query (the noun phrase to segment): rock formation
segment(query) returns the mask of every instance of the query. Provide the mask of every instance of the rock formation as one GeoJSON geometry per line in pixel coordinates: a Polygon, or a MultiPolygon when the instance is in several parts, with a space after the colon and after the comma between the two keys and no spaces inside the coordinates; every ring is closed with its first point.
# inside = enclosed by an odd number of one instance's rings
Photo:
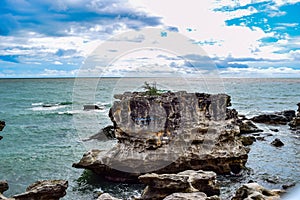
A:
{"type": "Polygon", "coordinates": [[[204,192],[207,196],[220,195],[220,189],[218,184],[216,180],[216,174],[213,172],[204,171],[200,170],[199,171],[187,170],[188,171],[181,172],[177,174],[156,174],[154,173],[150,174],[146,174],[139,177],[139,180],[147,186],[142,194],[141,199],[144,200],[160,200],[173,193],[181,193],[200,192],[204,192]]]}
{"type": "Polygon", "coordinates": [[[272,145],[276,147],[280,147],[285,145],[284,144],[280,139],[276,138],[275,140],[271,142],[271,146],[272,145]]]}
{"type": "Polygon", "coordinates": [[[234,200],[250,200],[254,199],[265,200],[280,200],[280,195],[284,192],[280,190],[268,190],[256,183],[247,183],[249,184],[244,184],[242,187],[237,190],[235,196],[231,199],[234,200]]]}
{"type": "Polygon", "coordinates": [[[297,104],[298,108],[297,111],[297,115],[293,118],[289,124],[289,125],[291,128],[292,129],[296,130],[300,129],[300,103],[297,104]]]}
{"type": "Polygon", "coordinates": [[[238,124],[239,124],[240,130],[240,134],[245,134],[252,133],[263,132],[263,130],[259,129],[253,122],[247,119],[243,120],[240,120],[238,124]]]}
{"type": "Polygon", "coordinates": [[[163,199],[164,200],[220,200],[220,198],[216,196],[208,197],[207,196],[205,193],[201,192],[195,192],[191,193],[174,193],[170,195],[163,199]]]}
{"type": "Polygon", "coordinates": [[[42,181],[38,181],[31,185],[27,188],[25,193],[15,195],[11,198],[7,198],[0,194],[0,200],[58,200],[66,195],[66,190],[68,186],[68,182],[64,180],[46,180],[42,181]]]}
{"type": "Polygon", "coordinates": [[[91,110],[100,110],[101,108],[97,105],[85,105],[83,106],[84,108],[82,109],[86,111],[91,110]]]}
{"type": "Polygon", "coordinates": [[[230,105],[230,96],[223,94],[212,95],[203,93],[169,92],[158,95],[151,96],[136,92],[133,93],[127,92],[122,95],[115,95],[119,100],[115,101],[110,111],[109,116],[113,123],[116,137],[118,144],[108,151],[92,150],[85,154],[79,163],[72,164],[74,167],[89,169],[105,178],[115,181],[137,181],[137,177],[148,172],[163,173],[176,173],[190,169],[197,170],[210,170],[220,174],[239,173],[244,167],[248,157],[247,154],[249,149],[245,147],[237,137],[240,133],[239,127],[237,121],[237,112],[233,109],[226,108],[230,105]]]}

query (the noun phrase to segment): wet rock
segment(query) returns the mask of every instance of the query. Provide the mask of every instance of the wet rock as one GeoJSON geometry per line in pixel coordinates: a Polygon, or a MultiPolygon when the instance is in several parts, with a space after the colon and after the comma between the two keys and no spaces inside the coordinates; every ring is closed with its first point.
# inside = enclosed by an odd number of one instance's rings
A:
{"type": "Polygon", "coordinates": [[[252,143],[256,141],[256,138],[253,136],[241,136],[240,139],[243,145],[248,146],[254,144],[252,143]]]}
{"type": "Polygon", "coordinates": [[[156,199],[162,199],[169,195],[173,193],[184,192],[203,192],[209,196],[218,195],[220,194],[220,189],[218,184],[216,180],[216,174],[213,172],[204,171],[200,170],[198,171],[190,170],[186,170],[188,171],[181,172],[177,174],[157,174],[153,173],[140,176],[139,179],[142,183],[146,184],[147,186],[142,194],[141,199],[145,200],[156,199]]]}
{"type": "Polygon", "coordinates": [[[3,138],[3,136],[0,136],[0,140],[4,139],[3,138]]]}
{"type": "Polygon", "coordinates": [[[0,181],[0,193],[2,193],[8,190],[9,188],[7,181],[1,180],[0,181]]]}
{"type": "Polygon", "coordinates": [[[256,183],[247,183],[249,184],[245,184],[237,190],[235,196],[231,199],[234,200],[249,200],[253,199],[264,200],[280,200],[280,195],[284,192],[280,190],[269,190],[263,187],[256,183]]]}
{"type": "Polygon", "coordinates": [[[263,132],[263,130],[259,129],[252,121],[248,120],[244,120],[239,123],[240,131],[241,134],[255,133],[259,132],[263,132]]]}
{"type": "Polygon", "coordinates": [[[0,131],[2,131],[3,130],[5,126],[5,122],[4,121],[0,121],[0,131]]]}
{"type": "Polygon", "coordinates": [[[105,194],[101,194],[97,199],[98,200],[122,200],[117,198],[116,198],[107,193],[103,193],[105,194]]]}
{"type": "Polygon", "coordinates": [[[282,185],[282,188],[285,189],[285,190],[290,188],[296,186],[296,183],[289,183],[282,185]]]}
{"type": "Polygon", "coordinates": [[[195,192],[191,193],[174,193],[170,195],[163,199],[164,200],[219,200],[221,199],[217,196],[207,197],[207,195],[205,193],[201,192],[195,192]]]}
{"type": "Polygon", "coordinates": [[[279,132],[279,130],[277,129],[271,129],[273,128],[269,129],[274,132],[279,132]]]}
{"type": "Polygon", "coordinates": [[[260,136],[255,138],[257,139],[256,140],[262,141],[266,141],[265,137],[260,136]]]}
{"type": "Polygon", "coordinates": [[[286,125],[289,121],[285,116],[280,114],[275,114],[276,113],[272,114],[264,114],[251,118],[252,121],[258,123],[273,124],[277,124],[286,125]]]}
{"type": "Polygon", "coordinates": [[[12,197],[16,200],[57,200],[65,196],[66,194],[66,190],[68,186],[68,182],[64,180],[46,180],[42,181],[38,181],[31,185],[26,189],[26,192],[21,194],[15,195],[12,197]]]}
{"type": "Polygon", "coordinates": [[[271,142],[271,146],[272,145],[276,147],[280,147],[284,146],[284,144],[280,139],[276,138],[275,140],[271,142]]]}
{"type": "Polygon", "coordinates": [[[296,118],[296,114],[294,110],[284,110],[286,111],[279,112],[275,112],[275,114],[282,115],[287,118],[288,121],[291,121],[295,116],[296,118]]]}
{"type": "Polygon", "coordinates": [[[97,105],[84,105],[83,107],[85,108],[83,110],[87,111],[90,110],[100,110],[101,108],[97,105]]]}
{"type": "Polygon", "coordinates": [[[109,116],[114,125],[115,135],[118,143],[108,151],[98,152],[90,152],[84,155],[80,162],[74,164],[73,167],[89,169],[95,173],[107,179],[115,181],[138,181],[137,177],[151,171],[159,174],[170,173],[176,173],[190,169],[195,170],[210,170],[220,174],[229,174],[234,170],[235,172],[240,171],[244,168],[247,161],[249,149],[242,144],[238,137],[240,133],[239,127],[237,123],[237,111],[226,108],[230,105],[230,97],[225,94],[221,94],[213,95],[201,93],[189,93],[183,91],[174,93],[170,92],[164,93],[159,96],[148,96],[138,92],[132,93],[126,93],[116,96],[121,100],[115,101],[109,112],[109,116]]]}

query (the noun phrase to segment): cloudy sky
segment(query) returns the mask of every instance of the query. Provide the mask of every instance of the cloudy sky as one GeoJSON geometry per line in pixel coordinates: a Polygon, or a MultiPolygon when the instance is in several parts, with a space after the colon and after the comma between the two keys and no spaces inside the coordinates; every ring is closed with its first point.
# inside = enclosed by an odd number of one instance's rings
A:
{"type": "MultiPolygon", "coordinates": [[[[155,28],[179,34],[189,38],[191,43],[202,48],[211,59],[222,77],[295,77],[300,78],[300,32],[299,28],[300,18],[300,0],[277,0],[273,1],[255,0],[169,0],[45,0],[1,0],[0,5],[0,77],[75,77],[87,57],[100,45],[111,37],[134,30],[141,30],[145,28],[155,28]]],[[[178,67],[182,61],[171,61],[163,64],[178,67]]],[[[160,63],[162,58],[168,57],[160,54],[156,56],[160,63]]],[[[197,56],[193,56],[192,61],[197,63],[197,56]]],[[[151,55],[152,60],[155,56],[151,55]]]]}

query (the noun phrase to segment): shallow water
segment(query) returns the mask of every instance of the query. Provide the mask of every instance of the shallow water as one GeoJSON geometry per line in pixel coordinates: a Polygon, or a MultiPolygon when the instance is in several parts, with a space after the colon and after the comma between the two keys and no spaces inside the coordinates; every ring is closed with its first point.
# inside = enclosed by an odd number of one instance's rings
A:
{"type": "MultiPolygon", "coordinates": [[[[206,81],[199,79],[128,79],[107,78],[99,79],[0,79],[0,120],[6,121],[6,126],[1,133],[4,137],[0,142],[0,179],[7,179],[11,188],[5,194],[9,196],[24,191],[27,186],[37,180],[46,179],[68,179],[70,185],[65,199],[71,200],[76,199],[95,199],[99,192],[109,192],[123,198],[138,195],[144,186],[123,184],[109,183],[98,180],[96,176],[91,176],[81,170],[72,168],[72,163],[79,161],[83,153],[91,148],[109,149],[115,142],[111,141],[96,141],[82,142],[82,140],[96,133],[111,122],[107,115],[113,100],[113,94],[139,90],[146,80],[150,82],[156,81],[159,88],[167,90],[185,90],[202,92],[225,93],[231,95],[232,107],[248,117],[266,112],[278,111],[290,109],[296,110],[296,105],[300,100],[300,79],[229,79],[206,81]],[[97,104],[103,109],[96,111],[83,111],[83,104],[97,104]]],[[[279,188],[286,183],[300,183],[299,152],[300,135],[289,130],[287,126],[276,126],[279,132],[270,131],[274,126],[259,125],[266,131],[262,135],[272,132],[273,136],[265,137],[266,141],[257,141],[252,145],[247,165],[248,169],[241,177],[218,177],[222,182],[222,197],[227,200],[241,184],[253,180],[269,188],[279,188]],[[280,138],[286,145],[280,148],[276,148],[269,145],[274,138],[280,138]],[[270,183],[273,179],[276,183],[270,183]]]]}

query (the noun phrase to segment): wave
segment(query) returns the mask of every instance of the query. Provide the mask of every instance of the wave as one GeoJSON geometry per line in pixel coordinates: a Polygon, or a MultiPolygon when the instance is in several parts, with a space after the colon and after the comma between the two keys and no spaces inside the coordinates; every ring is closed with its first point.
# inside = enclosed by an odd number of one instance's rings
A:
{"type": "Polygon", "coordinates": [[[53,105],[43,104],[42,106],[34,107],[30,108],[30,110],[35,111],[48,111],[61,109],[67,107],[64,105],[53,105]]]}

